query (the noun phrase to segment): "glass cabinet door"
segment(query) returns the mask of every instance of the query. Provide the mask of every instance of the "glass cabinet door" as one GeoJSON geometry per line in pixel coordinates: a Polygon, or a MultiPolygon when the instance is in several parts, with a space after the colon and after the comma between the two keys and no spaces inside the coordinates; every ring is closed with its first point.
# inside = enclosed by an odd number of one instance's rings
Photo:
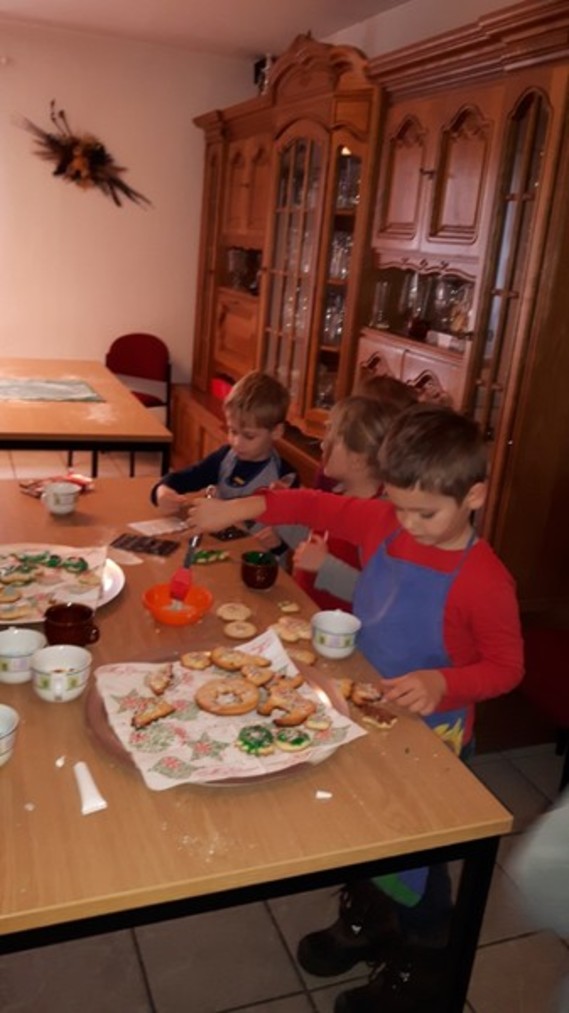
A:
{"type": "Polygon", "coordinates": [[[360,189],[362,170],[362,158],[347,145],[340,145],[335,150],[330,212],[327,216],[325,271],[322,292],[317,309],[316,331],[317,337],[315,352],[313,356],[307,408],[329,410],[340,395],[337,389],[342,350],[346,348],[347,298],[350,285],[356,218],[360,200],[360,189]]]}
{"type": "Polygon", "coordinates": [[[271,256],[268,271],[268,299],[265,328],[265,369],[277,377],[290,391],[292,417],[302,415],[310,330],[316,286],[316,277],[325,174],[327,138],[323,130],[321,138],[310,131],[311,136],[294,136],[283,142],[278,161],[276,196],[274,211],[271,256]]]}
{"type": "Polygon", "coordinates": [[[515,347],[518,340],[521,296],[527,263],[540,184],[549,118],[548,104],[540,92],[529,92],[522,99],[511,117],[506,144],[507,157],[499,216],[499,229],[490,288],[490,300],[483,324],[485,340],[479,372],[476,379],[473,412],[487,440],[492,444],[502,429],[505,390],[509,379],[515,347]]]}

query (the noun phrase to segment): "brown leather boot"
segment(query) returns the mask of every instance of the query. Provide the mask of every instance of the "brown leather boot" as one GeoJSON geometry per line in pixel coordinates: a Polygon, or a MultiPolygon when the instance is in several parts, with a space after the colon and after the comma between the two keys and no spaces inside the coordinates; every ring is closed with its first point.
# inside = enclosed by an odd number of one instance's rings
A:
{"type": "Polygon", "coordinates": [[[394,905],[371,881],[365,880],[341,888],[339,919],[328,928],[307,935],[300,940],[297,951],[297,958],[302,968],[311,973],[320,976],[331,976],[343,973],[360,961],[370,961],[379,959],[381,947],[399,938],[398,923],[394,905]]]}

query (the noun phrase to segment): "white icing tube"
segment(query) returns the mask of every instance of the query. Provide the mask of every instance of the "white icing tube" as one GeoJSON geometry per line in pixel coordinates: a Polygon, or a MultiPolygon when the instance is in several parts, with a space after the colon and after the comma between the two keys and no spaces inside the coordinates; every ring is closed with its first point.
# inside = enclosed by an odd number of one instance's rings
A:
{"type": "Polygon", "coordinates": [[[73,768],[81,800],[81,812],[85,815],[102,810],[107,808],[107,803],[100,793],[94,781],[91,773],[86,763],[82,761],[76,763],[73,768]]]}

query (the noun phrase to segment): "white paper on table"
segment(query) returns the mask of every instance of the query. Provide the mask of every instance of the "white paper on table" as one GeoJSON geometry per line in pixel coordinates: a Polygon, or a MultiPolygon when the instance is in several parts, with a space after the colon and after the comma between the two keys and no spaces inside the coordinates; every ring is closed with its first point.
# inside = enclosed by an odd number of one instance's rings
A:
{"type": "Polygon", "coordinates": [[[184,532],[188,526],[187,522],[175,517],[166,517],[153,520],[137,522],[129,522],[128,526],[139,533],[148,536],[158,536],[174,532],[184,532]]]}
{"type": "MultiPolygon", "coordinates": [[[[303,751],[287,752],[276,748],[274,753],[257,757],[244,753],[234,744],[241,729],[250,724],[270,725],[271,721],[253,711],[239,716],[226,717],[213,715],[200,709],[194,699],[196,689],[205,682],[229,675],[212,665],[203,671],[187,670],[179,661],[162,663],[136,662],[101,666],[95,673],[98,691],[103,701],[110,725],[151,789],[162,790],[184,783],[201,784],[263,776],[305,763],[316,764],[326,759],[341,746],[367,733],[347,716],[324,703],[325,695],[305,683],[297,691],[314,701],[320,713],[324,712],[331,722],[328,728],[311,732],[311,745],[303,751]],[[148,686],[148,678],[165,664],[172,664],[173,681],[165,696],[176,709],[173,714],[138,731],[132,727],[132,717],[143,702],[157,701],[148,686]]],[[[268,659],[276,672],[292,675],[298,671],[275,632],[269,629],[249,642],[239,645],[239,650],[252,654],[261,654],[268,659]]]]}

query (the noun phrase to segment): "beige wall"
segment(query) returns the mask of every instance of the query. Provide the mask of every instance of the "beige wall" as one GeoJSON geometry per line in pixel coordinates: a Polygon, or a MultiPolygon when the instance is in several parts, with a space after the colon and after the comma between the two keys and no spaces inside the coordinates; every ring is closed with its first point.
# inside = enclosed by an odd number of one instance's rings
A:
{"type": "Polygon", "coordinates": [[[164,336],[172,351],[177,379],[190,377],[202,177],[203,135],[192,123],[192,117],[211,108],[222,107],[254,94],[250,62],[190,53],[178,49],[42,29],[19,28],[0,23],[0,355],[79,357],[101,359],[113,337],[128,330],[147,330],[164,336]],[[50,166],[33,155],[33,138],[15,123],[22,116],[48,128],[50,98],[65,109],[72,128],[96,133],[121,165],[129,167],[124,179],[151,199],[154,207],[145,210],[127,201],[120,209],[96,190],[83,191],[52,176],[50,166]]]}

